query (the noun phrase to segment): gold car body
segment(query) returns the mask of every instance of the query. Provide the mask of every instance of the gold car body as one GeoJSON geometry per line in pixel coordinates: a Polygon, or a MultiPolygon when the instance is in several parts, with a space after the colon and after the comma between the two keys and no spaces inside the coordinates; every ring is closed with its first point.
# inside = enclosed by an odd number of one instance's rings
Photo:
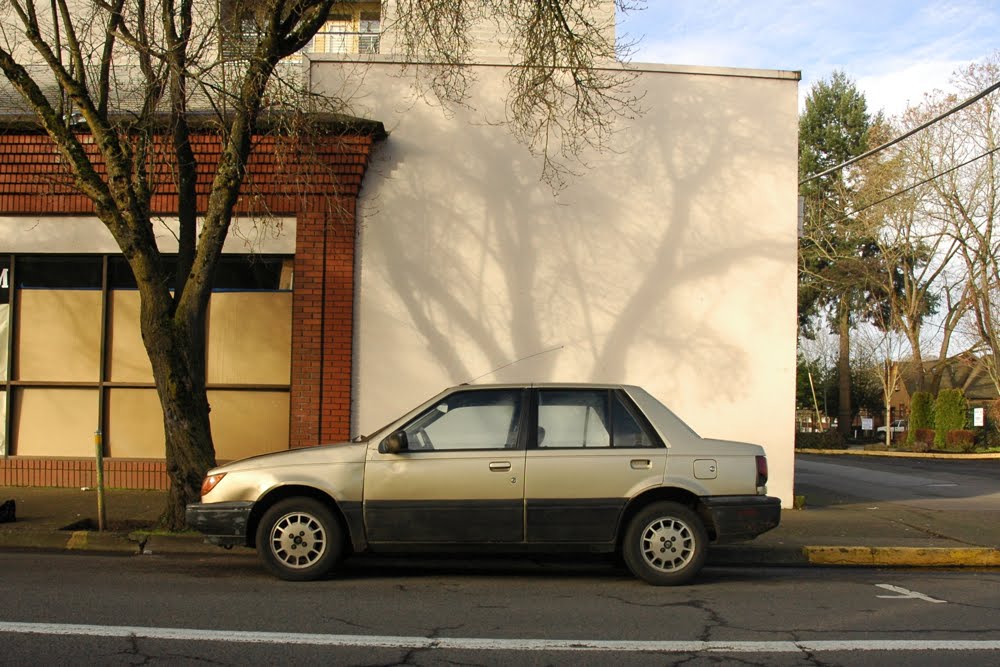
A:
{"type": "Polygon", "coordinates": [[[641,388],[625,385],[538,384],[456,386],[445,391],[371,435],[353,442],[264,455],[216,467],[209,474],[222,478],[188,512],[189,521],[218,545],[254,545],[256,523],[265,509],[279,499],[299,494],[323,500],[340,516],[354,551],[424,545],[512,547],[573,546],[598,552],[615,550],[628,516],[650,500],[677,500],[699,511],[713,540],[751,537],[777,525],[777,500],[766,496],[759,469],[765,450],[757,445],[701,438],[673,413],[641,388]],[[452,405],[473,402],[490,390],[497,396],[513,397],[513,412],[490,408],[482,423],[512,418],[507,442],[477,442],[469,448],[432,449],[426,432],[452,405]],[[567,404],[582,391],[595,401],[605,393],[612,405],[604,418],[607,434],[598,434],[602,422],[588,413],[590,408],[567,404]],[[767,503],[767,512],[745,528],[730,521],[736,514],[720,509],[767,503]],[[564,447],[577,423],[566,420],[585,414],[583,442],[564,447]],[[407,449],[395,450],[389,441],[408,432],[407,449]],[[618,423],[642,432],[618,436],[618,423]],[[550,424],[548,437],[542,424],[550,424]]]}

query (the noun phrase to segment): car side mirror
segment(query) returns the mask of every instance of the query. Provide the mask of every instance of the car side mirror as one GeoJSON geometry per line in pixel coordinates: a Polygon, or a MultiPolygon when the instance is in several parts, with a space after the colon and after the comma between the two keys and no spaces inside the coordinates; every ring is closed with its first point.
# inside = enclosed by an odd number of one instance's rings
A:
{"type": "Polygon", "coordinates": [[[408,439],[405,431],[400,430],[389,435],[380,443],[378,451],[381,453],[397,454],[408,449],[408,439]]]}

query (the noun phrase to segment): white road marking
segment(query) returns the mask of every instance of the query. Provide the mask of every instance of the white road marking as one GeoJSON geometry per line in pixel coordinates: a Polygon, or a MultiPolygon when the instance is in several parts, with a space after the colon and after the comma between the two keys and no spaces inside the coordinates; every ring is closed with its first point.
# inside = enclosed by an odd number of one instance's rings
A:
{"type": "Polygon", "coordinates": [[[924,594],[888,584],[877,584],[876,586],[883,589],[898,593],[899,595],[890,596],[888,595],[878,595],[877,598],[886,599],[918,599],[933,603],[947,603],[947,601],[933,598],[924,594]]]}
{"type": "Polygon", "coordinates": [[[35,623],[0,622],[0,633],[70,636],[112,637],[178,641],[204,641],[234,643],[354,647],[363,648],[523,651],[602,651],[660,653],[803,653],[826,652],[951,650],[956,651],[1000,651],[1000,640],[867,640],[767,641],[630,641],[606,640],[515,639],[348,635],[236,631],[146,627],[35,623]]]}

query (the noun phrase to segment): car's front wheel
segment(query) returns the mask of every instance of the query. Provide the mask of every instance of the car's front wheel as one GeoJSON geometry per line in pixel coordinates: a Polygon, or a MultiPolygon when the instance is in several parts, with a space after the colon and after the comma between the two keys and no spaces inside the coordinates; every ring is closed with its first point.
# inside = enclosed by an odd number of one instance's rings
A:
{"type": "Polygon", "coordinates": [[[635,576],[653,585],[680,585],[688,582],[696,576],[703,566],[707,556],[708,536],[701,519],[690,509],[678,503],[663,501],[651,504],[638,512],[627,526],[622,546],[622,554],[629,569],[635,576]]]}
{"type": "Polygon", "coordinates": [[[257,528],[256,541],[258,553],[265,568],[279,578],[291,581],[306,581],[325,577],[339,561],[343,552],[344,537],[342,528],[330,509],[320,502],[310,498],[288,498],[277,503],[265,512],[257,528]]]}

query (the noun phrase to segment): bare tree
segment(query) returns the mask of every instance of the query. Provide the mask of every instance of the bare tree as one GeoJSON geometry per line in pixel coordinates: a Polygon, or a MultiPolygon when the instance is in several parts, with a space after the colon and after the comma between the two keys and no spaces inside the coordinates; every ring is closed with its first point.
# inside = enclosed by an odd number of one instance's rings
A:
{"type": "MultiPolygon", "coordinates": [[[[1000,111],[995,92],[931,127],[919,151],[919,173],[930,180],[933,195],[925,201],[926,214],[945,225],[962,270],[964,295],[990,378],[1000,392],[1000,248],[1000,161],[997,155],[1000,111]]],[[[953,80],[957,92],[950,95],[936,93],[927,97],[921,107],[927,115],[935,114],[983,90],[1000,79],[1000,51],[985,62],[971,65],[956,74],[953,80]]]]}
{"type": "MultiPolygon", "coordinates": [[[[254,136],[282,78],[278,65],[304,47],[338,6],[350,4],[339,0],[231,0],[218,4],[213,0],[3,0],[0,18],[0,69],[52,141],[70,171],[76,188],[93,202],[96,214],[109,230],[136,278],[141,304],[140,325],[164,416],[167,467],[172,493],[162,522],[172,529],[183,525],[185,504],[198,499],[202,476],[215,463],[204,372],[205,315],[214,271],[244,182],[254,136]],[[177,185],[179,228],[177,269],[170,276],[155,242],[150,212],[155,181],[151,165],[166,142],[177,185]],[[193,114],[211,111],[223,145],[204,212],[196,210],[195,183],[204,166],[198,163],[190,144],[193,114]]],[[[421,54],[436,67],[441,98],[461,102],[472,40],[470,30],[477,21],[492,21],[504,28],[516,48],[509,103],[511,128],[543,157],[546,174],[559,173],[554,137],[564,158],[587,145],[604,145],[614,115],[632,114],[636,103],[624,88],[628,80],[594,65],[611,62],[616,52],[612,16],[598,0],[559,0],[469,3],[464,0],[398,0],[391,19],[407,54],[421,54]]],[[[615,0],[618,9],[628,9],[626,0],[615,0]]]]}
{"type": "MultiPolygon", "coordinates": [[[[916,391],[929,391],[936,394],[946,364],[938,363],[928,370],[924,362],[925,348],[936,342],[938,360],[947,359],[953,336],[968,307],[964,280],[955,278],[956,258],[961,245],[941,221],[926,214],[925,207],[933,192],[929,186],[908,188],[921,174],[920,156],[926,154],[928,135],[923,134],[891,151],[884,151],[865,160],[859,166],[863,196],[857,216],[872,228],[868,235],[877,247],[878,267],[867,274],[868,291],[877,297],[869,311],[869,320],[884,332],[898,331],[904,334],[909,343],[911,361],[909,367],[916,391]],[[925,331],[928,319],[935,314],[941,315],[936,322],[940,327],[929,337],[925,331]]],[[[873,141],[880,144],[901,133],[890,121],[881,121],[872,127],[873,141]]],[[[911,109],[905,121],[916,126],[926,120],[926,114],[911,109]]]]}
{"type": "Polygon", "coordinates": [[[888,322],[874,322],[858,327],[853,338],[855,367],[859,373],[865,373],[876,377],[881,391],[881,397],[885,412],[886,438],[886,445],[891,447],[892,439],[891,422],[892,424],[891,403],[892,397],[901,385],[903,360],[908,344],[904,335],[888,327],[888,322]]]}

